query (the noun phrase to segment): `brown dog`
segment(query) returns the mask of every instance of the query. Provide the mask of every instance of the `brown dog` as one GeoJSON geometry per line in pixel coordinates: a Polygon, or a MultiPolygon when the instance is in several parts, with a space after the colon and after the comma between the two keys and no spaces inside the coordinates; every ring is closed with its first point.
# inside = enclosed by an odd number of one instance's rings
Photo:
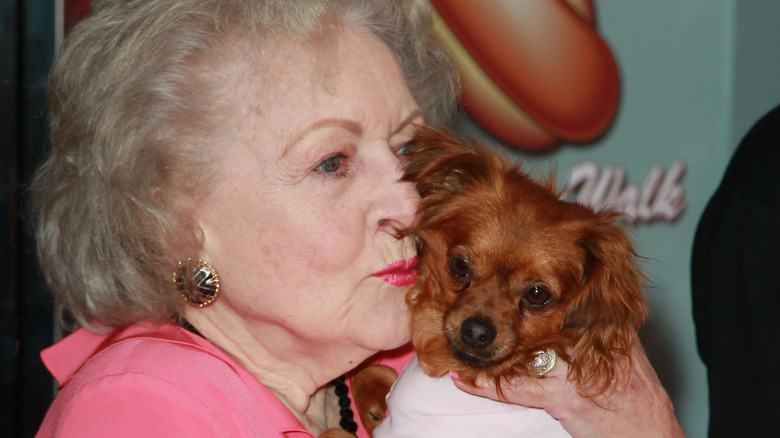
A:
{"type": "Polygon", "coordinates": [[[454,369],[462,379],[472,381],[480,374],[497,379],[524,372],[538,350],[552,349],[570,365],[569,378],[577,383],[583,393],[594,394],[606,389],[613,380],[619,359],[626,361],[637,329],[644,320],[648,308],[641,296],[642,277],[629,236],[617,223],[616,213],[596,212],[580,204],[562,201],[551,180],[538,184],[505,157],[474,141],[464,142],[447,132],[421,127],[407,160],[405,180],[414,182],[422,197],[420,221],[411,232],[419,237],[420,270],[417,284],[407,298],[413,315],[413,343],[423,369],[432,376],[440,376],[454,369]]]}
{"type": "MultiPolygon", "coordinates": [[[[613,212],[596,212],[582,205],[561,200],[551,179],[538,183],[503,155],[473,141],[463,140],[446,131],[421,126],[406,161],[405,181],[414,182],[422,197],[418,224],[402,233],[417,235],[420,261],[417,284],[406,297],[412,313],[412,336],[420,367],[428,376],[437,377],[455,370],[462,380],[472,382],[482,375],[497,381],[525,372],[538,351],[551,349],[569,365],[569,376],[583,395],[593,396],[611,388],[620,366],[630,366],[629,353],[637,330],[647,315],[647,306],[640,295],[643,279],[630,238],[613,212]]],[[[399,390],[407,390],[408,397],[398,396],[400,405],[412,400],[417,406],[399,416],[427,422],[432,418],[445,418],[439,411],[431,415],[427,408],[439,402],[423,399],[442,386],[427,386],[427,376],[408,377],[404,386],[405,371],[391,395],[390,423],[399,423],[393,412],[393,398],[399,390]]],[[[434,431],[423,436],[472,435],[447,421],[448,425],[382,425],[377,434],[391,437],[403,430],[434,431]]],[[[443,396],[459,407],[471,403],[461,391],[443,396]]],[[[484,429],[487,422],[504,420],[482,420],[479,436],[500,436],[484,429]]],[[[567,436],[556,424],[544,436],[567,436]]],[[[512,418],[513,432],[502,436],[515,436],[523,428],[512,418]]],[[[533,412],[535,421],[549,421],[538,417],[547,413],[533,412]]],[[[469,405],[469,414],[483,408],[469,405]]],[[[492,415],[494,406],[484,409],[492,415]]]]}

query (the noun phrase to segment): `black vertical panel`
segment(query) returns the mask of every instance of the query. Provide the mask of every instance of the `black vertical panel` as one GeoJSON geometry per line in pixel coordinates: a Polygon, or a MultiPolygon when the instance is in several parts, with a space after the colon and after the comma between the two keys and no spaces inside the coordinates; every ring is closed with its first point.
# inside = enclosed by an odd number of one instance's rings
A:
{"type": "Polygon", "coordinates": [[[12,431],[16,431],[16,352],[18,348],[18,340],[16,336],[16,307],[19,293],[18,262],[16,241],[18,237],[18,222],[16,218],[16,193],[14,189],[17,180],[18,122],[18,8],[18,0],[0,0],[0,275],[2,279],[0,286],[0,395],[0,424],[10,425],[12,431]]]}
{"type": "MultiPolygon", "coordinates": [[[[44,286],[35,255],[33,240],[30,232],[22,232],[21,236],[20,267],[20,280],[19,333],[21,338],[19,353],[19,398],[21,411],[19,436],[29,437],[34,435],[52,399],[52,379],[39,358],[40,350],[51,344],[53,335],[53,324],[51,299],[44,286]]],[[[49,148],[48,122],[44,87],[54,55],[55,43],[55,32],[53,0],[22,0],[23,43],[21,53],[22,64],[20,101],[21,126],[19,164],[23,188],[28,186],[34,171],[40,164],[49,148]]],[[[25,198],[20,197],[21,211],[27,212],[25,198]]]]}
{"type": "Polygon", "coordinates": [[[53,333],[52,307],[42,282],[35,257],[27,210],[27,189],[33,173],[48,149],[48,136],[44,86],[54,51],[54,0],[0,0],[0,76],[0,171],[2,175],[0,234],[0,273],[2,277],[0,307],[0,369],[3,395],[0,399],[0,421],[3,437],[33,437],[52,398],[52,380],[39,358],[39,351],[52,343],[53,333]]]}

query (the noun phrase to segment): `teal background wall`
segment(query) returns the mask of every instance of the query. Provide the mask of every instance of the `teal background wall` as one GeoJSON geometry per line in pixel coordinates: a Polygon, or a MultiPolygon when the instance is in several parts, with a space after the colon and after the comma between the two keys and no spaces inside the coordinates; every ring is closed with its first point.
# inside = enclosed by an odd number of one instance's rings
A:
{"type": "MultiPolygon", "coordinates": [[[[706,371],[696,350],[690,295],[690,260],[693,237],[700,215],[718,183],[739,140],[759,117],[780,102],[780,2],[773,0],[653,0],[595,0],[597,27],[612,49],[621,70],[622,95],[616,118],[608,132],[597,141],[584,145],[563,144],[554,152],[542,155],[524,155],[524,159],[536,167],[557,166],[558,181],[564,182],[571,167],[580,161],[595,160],[601,167],[623,165],[626,169],[626,183],[641,185],[652,166],[658,163],[666,170],[678,159],[684,159],[687,169],[681,181],[687,205],[681,216],[674,222],[658,221],[633,225],[639,252],[648,259],[644,266],[653,285],[645,293],[654,313],[641,335],[648,354],[675,405],[678,416],[688,437],[706,437],[708,418],[706,371]]],[[[457,119],[460,130],[491,144],[502,146],[465,115],[457,119]]]]}

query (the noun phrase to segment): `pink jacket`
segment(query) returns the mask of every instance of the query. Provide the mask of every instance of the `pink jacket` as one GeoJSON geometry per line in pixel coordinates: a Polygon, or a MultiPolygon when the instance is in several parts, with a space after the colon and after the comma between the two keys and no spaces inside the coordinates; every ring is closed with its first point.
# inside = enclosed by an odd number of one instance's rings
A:
{"type": "MultiPolygon", "coordinates": [[[[226,354],[204,339],[174,324],[155,325],[143,323],[129,326],[106,335],[99,335],[80,329],[41,353],[44,363],[60,384],[60,390],[45,418],[36,437],[189,437],[313,437],[275,395],[226,354]]],[[[376,361],[400,369],[412,356],[411,348],[404,348],[392,353],[385,353],[376,361]]],[[[365,430],[359,425],[358,437],[367,438],[365,430]]]]}

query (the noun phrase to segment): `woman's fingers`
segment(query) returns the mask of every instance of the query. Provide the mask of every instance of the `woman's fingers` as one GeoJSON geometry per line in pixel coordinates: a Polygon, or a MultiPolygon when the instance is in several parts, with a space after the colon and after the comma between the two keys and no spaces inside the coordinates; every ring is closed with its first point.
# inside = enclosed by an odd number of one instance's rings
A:
{"type": "Polygon", "coordinates": [[[604,392],[594,396],[581,395],[575,384],[567,379],[568,365],[561,360],[547,375],[541,378],[521,375],[502,381],[500,396],[492,379],[478,379],[475,387],[455,379],[456,386],[471,394],[530,407],[542,408],[559,420],[564,428],[574,437],[618,437],[629,436],[633,438],[648,437],[684,437],[684,433],[676,419],[670,399],[662,386],[641,345],[637,341],[631,352],[631,366],[618,370],[614,384],[604,392]]]}
{"type": "Polygon", "coordinates": [[[567,383],[565,377],[568,371],[568,365],[562,361],[558,361],[554,368],[542,378],[525,375],[518,375],[502,381],[501,393],[497,392],[495,380],[484,377],[479,377],[473,386],[459,380],[456,376],[452,376],[457,387],[464,391],[479,396],[499,400],[530,407],[544,408],[551,404],[551,398],[555,398],[563,392],[567,383]]]}

